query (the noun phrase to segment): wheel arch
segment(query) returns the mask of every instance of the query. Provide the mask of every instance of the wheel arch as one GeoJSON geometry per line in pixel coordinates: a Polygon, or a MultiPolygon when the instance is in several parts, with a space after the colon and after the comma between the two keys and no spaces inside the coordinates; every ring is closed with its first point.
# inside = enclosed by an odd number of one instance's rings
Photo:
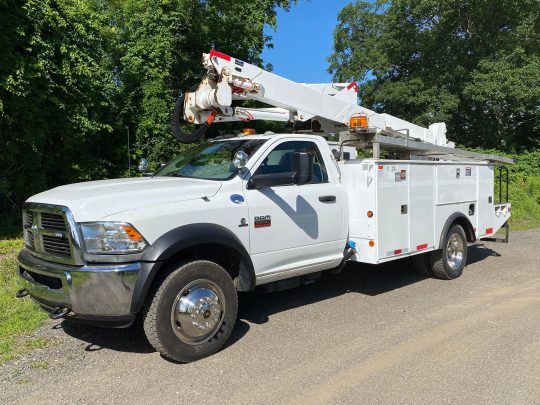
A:
{"type": "Polygon", "coordinates": [[[449,216],[442,230],[439,240],[439,249],[444,245],[444,239],[451,227],[455,224],[461,225],[465,232],[466,237],[468,242],[472,242],[476,241],[476,237],[474,228],[472,224],[468,218],[464,214],[460,212],[456,212],[449,216]]]}
{"type": "Polygon", "coordinates": [[[234,281],[237,291],[248,291],[254,289],[256,280],[253,264],[249,255],[241,241],[231,230],[219,225],[208,223],[198,223],[178,227],[164,234],[153,243],[143,257],[141,262],[145,262],[139,274],[134,290],[131,311],[135,313],[141,310],[156,276],[180,261],[192,259],[212,261],[224,267],[234,281]]]}

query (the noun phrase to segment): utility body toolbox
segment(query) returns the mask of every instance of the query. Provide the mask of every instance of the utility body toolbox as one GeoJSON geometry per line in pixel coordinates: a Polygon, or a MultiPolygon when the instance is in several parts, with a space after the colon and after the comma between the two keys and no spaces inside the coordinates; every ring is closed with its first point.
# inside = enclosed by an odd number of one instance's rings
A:
{"type": "Polygon", "coordinates": [[[357,253],[350,259],[373,264],[381,263],[402,256],[408,256],[440,248],[440,237],[448,219],[455,213],[462,213],[470,223],[475,239],[489,237],[507,221],[510,215],[511,204],[507,203],[495,204],[493,199],[494,189],[493,165],[488,163],[470,162],[444,162],[417,160],[386,160],[365,159],[340,161],[342,181],[347,189],[349,204],[349,238],[356,243],[357,253]]]}

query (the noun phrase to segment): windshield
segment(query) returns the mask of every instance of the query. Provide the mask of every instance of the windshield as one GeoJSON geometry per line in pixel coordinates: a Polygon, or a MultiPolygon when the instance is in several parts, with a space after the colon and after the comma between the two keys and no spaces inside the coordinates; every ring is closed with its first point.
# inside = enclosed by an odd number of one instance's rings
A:
{"type": "Polygon", "coordinates": [[[183,177],[212,180],[226,180],[230,179],[237,173],[237,169],[232,163],[235,153],[239,151],[244,151],[250,158],[266,140],[264,139],[239,139],[233,140],[210,142],[204,143],[186,151],[174,159],[156,172],[155,176],[164,176],[183,177]]]}

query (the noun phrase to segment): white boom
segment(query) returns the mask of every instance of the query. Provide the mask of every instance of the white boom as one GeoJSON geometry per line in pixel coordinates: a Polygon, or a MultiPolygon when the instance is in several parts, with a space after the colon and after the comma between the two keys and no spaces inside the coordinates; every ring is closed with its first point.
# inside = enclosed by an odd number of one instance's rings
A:
{"type": "MultiPolygon", "coordinates": [[[[358,105],[357,83],[311,84],[297,83],[225,54],[213,50],[203,56],[203,64],[207,70],[207,74],[195,91],[186,93],[183,102],[184,120],[194,124],[204,124],[202,130],[213,122],[221,122],[263,120],[289,122],[293,122],[296,129],[302,132],[321,134],[339,133],[341,142],[357,141],[364,146],[371,146],[374,157],[379,158],[381,147],[409,158],[414,155],[446,160],[472,159],[506,164],[513,163],[512,159],[489,154],[481,154],[454,148],[454,143],[447,140],[445,123],[433,123],[427,129],[385,113],[378,113],[358,105]],[[254,100],[273,106],[269,108],[232,107],[233,101],[254,100]],[[353,128],[353,121],[360,124],[353,128]]],[[[200,138],[200,132],[185,138],[175,135],[173,129],[173,136],[183,142],[200,138]]]]}
{"type": "Polygon", "coordinates": [[[349,126],[350,118],[355,115],[366,115],[370,126],[365,130],[370,133],[391,132],[407,135],[411,138],[436,145],[454,147],[446,139],[446,127],[444,123],[431,124],[427,129],[390,115],[377,113],[357,104],[357,92],[358,88],[356,83],[318,84],[303,84],[294,82],[225,54],[213,50],[208,54],[203,54],[203,64],[209,72],[195,92],[187,93],[184,102],[184,117],[189,123],[202,124],[210,120],[217,122],[263,120],[305,122],[311,119],[317,121],[316,129],[325,132],[338,132],[349,126]],[[257,108],[231,107],[234,100],[256,100],[272,106],[274,108],[257,108]]]}

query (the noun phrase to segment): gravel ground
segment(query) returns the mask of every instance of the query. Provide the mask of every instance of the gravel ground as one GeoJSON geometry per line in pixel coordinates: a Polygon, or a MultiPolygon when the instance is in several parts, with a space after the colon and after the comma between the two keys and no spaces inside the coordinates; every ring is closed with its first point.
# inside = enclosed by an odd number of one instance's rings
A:
{"type": "Polygon", "coordinates": [[[479,403],[540,404],[540,229],[512,233],[510,244],[487,242],[469,248],[469,265],[461,278],[451,281],[424,278],[411,271],[406,262],[397,262],[378,267],[351,265],[341,275],[324,277],[316,283],[280,293],[247,293],[240,296],[239,318],[231,340],[226,348],[212,357],[190,364],[177,364],[161,358],[146,341],[140,325],[118,330],[97,328],[63,322],[51,322],[35,334],[48,338],[50,345],[0,367],[0,404],[131,403],[227,403],[236,404],[295,403],[383,403],[388,404],[479,403]]]}

